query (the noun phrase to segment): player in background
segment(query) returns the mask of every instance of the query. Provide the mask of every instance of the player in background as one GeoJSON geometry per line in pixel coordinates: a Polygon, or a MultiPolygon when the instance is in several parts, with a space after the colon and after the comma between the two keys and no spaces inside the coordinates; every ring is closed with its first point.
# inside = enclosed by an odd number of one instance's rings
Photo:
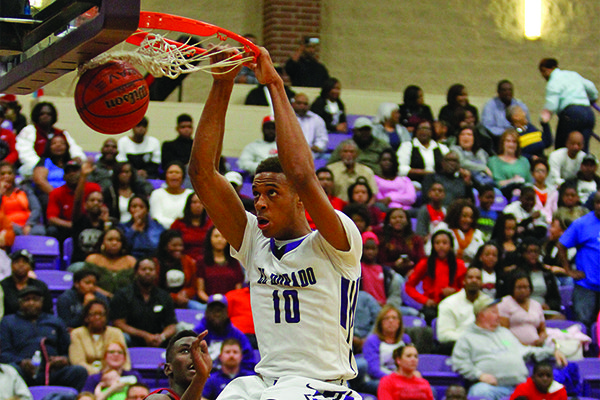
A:
{"type": "Polygon", "coordinates": [[[170,339],[169,343],[166,350],[166,363],[164,367],[164,372],[167,376],[169,381],[169,388],[158,389],[149,394],[145,400],[200,400],[204,386],[212,369],[212,360],[208,351],[207,343],[202,339],[208,334],[207,330],[196,336],[195,332],[189,330],[185,330],[178,333],[170,339]]]}
{"type": "MultiPolygon", "coordinates": [[[[247,213],[230,183],[218,173],[218,161],[221,153],[227,109],[238,68],[222,74],[216,74],[196,132],[189,168],[192,183],[214,224],[231,244],[233,254],[245,267],[250,284],[252,307],[261,359],[255,370],[260,376],[240,377],[229,383],[218,399],[252,399],[303,400],[330,397],[342,399],[360,399],[359,394],[347,388],[346,381],[356,376],[356,366],[351,349],[355,308],[360,274],[361,239],[358,229],[349,218],[333,209],[315,174],[312,155],[285,92],[283,81],[277,73],[267,51],[262,48],[256,64],[252,66],[259,82],[267,87],[273,102],[279,158],[269,158],[258,166],[253,183],[254,202],[257,216],[247,213]],[[311,231],[304,212],[311,214],[317,230],[311,231]]],[[[213,63],[229,56],[229,50],[213,56],[213,63]]]]}

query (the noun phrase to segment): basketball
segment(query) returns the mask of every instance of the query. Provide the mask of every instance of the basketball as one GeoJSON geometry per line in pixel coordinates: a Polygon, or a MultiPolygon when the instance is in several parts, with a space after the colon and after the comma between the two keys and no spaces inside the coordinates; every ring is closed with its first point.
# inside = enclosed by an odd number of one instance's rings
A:
{"type": "Polygon", "coordinates": [[[117,134],[125,132],[131,129],[143,119],[149,104],[149,93],[148,86],[143,76],[131,64],[121,61],[111,61],[107,63],[87,71],[80,77],[75,90],[75,105],[79,115],[86,125],[98,132],[106,134],[117,134]]]}

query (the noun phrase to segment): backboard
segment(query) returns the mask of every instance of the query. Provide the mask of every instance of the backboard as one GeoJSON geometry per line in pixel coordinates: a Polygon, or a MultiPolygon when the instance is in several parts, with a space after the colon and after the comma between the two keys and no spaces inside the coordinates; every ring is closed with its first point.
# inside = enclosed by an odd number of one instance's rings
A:
{"type": "Polygon", "coordinates": [[[81,64],[108,50],[128,37],[137,29],[140,15],[140,0],[30,0],[30,9],[27,0],[0,0],[0,92],[21,95],[31,93],[63,75],[76,69],[81,64]]]}

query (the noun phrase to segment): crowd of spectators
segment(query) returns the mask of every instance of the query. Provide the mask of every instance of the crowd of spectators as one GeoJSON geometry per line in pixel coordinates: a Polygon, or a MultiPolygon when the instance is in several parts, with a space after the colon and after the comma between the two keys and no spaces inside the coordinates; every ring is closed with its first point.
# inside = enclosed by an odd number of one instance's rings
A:
{"type": "MultiPolygon", "coordinates": [[[[573,287],[573,318],[590,328],[600,310],[600,279],[598,237],[600,233],[600,180],[597,157],[587,152],[588,132],[562,132],[563,147],[550,150],[554,140],[547,118],[540,120],[541,130],[532,124],[529,107],[513,96],[513,83],[504,79],[497,84],[498,95],[486,104],[481,114],[470,103],[465,85],[452,85],[436,121],[424,100],[422,88],[407,86],[402,104],[382,102],[374,119],[362,116],[349,123],[341,97],[341,85],[314,57],[315,40],[309,38],[285,66],[294,83],[302,82],[307,69],[320,71],[306,86],[322,86],[321,95],[311,103],[306,93],[293,94],[290,101],[316,160],[322,161],[316,175],[333,206],[353,218],[363,237],[362,280],[358,301],[354,347],[360,376],[350,385],[383,398],[433,398],[433,392],[417,370],[420,340],[405,333],[403,315],[421,316],[427,324],[416,335],[434,328],[437,339],[433,351],[453,356],[454,368],[472,384],[469,395],[506,397],[528,377],[521,364],[524,356],[555,357],[560,365],[566,360],[549,345],[545,320],[565,317],[558,288],[573,287]],[[510,376],[501,376],[497,348],[485,344],[496,341],[516,359],[509,361],[518,367],[510,376]],[[336,148],[327,147],[330,136],[349,134],[336,148]],[[471,359],[476,348],[485,361],[471,359]]],[[[123,375],[139,381],[128,357],[128,346],[165,347],[178,329],[175,308],[187,308],[206,313],[195,330],[209,329],[206,339],[220,375],[207,388],[207,398],[216,398],[217,388],[233,376],[250,374],[255,362],[253,326],[247,323],[251,311],[242,266],[230,256],[229,245],[212,223],[186,177],[194,127],[192,118],[184,113],[176,119],[177,138],[163,143],[148,135],[149,121],[146,117],[126,137],[105,140],[96,158],[90,161],[70,135],[59,127],[56,107],[44,101],[33,107],[30,125],[14,124],[0,138],[7,146],[0,164],[0,264],[3,316],[0,326],[0,361],[14,366],[27,384],[55,383],[90,392],[97,399],[124,398],[123,375]],[[9,252],[16,235],[45,235],[74,242],[69,269],[73,274],[73,286],[57,299],[55,316],[48,286],[35,278],[35,260],[27,251],[9,252]],[[49,367],[43,375],[31,361],[41,353],[49,367]],[[46,330],[30,330],[31,323],[46,330]]],[[[239,192],[261,160],[277,154],[275,120],[267,116],[262,123],[262,139],[246,145],[235,165],[220,165],[249,212],[253,201],[239,192]]],[[[539,71],[551,82],[554,65],[543,60],[539,71]]],[[[586,83],[587,100],[594,102],[598,94],[586,83]]]]}

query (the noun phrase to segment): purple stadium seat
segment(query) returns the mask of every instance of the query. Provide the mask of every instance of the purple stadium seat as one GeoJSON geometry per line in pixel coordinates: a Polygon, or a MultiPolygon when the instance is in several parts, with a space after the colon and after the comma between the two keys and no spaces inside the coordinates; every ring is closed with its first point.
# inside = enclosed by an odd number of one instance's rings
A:
{"type": "Polygon", "coordinates": [[[352,138],[352,134],[334,133],[328,135],[328,140],[329,138],[327,150],[331,152],[341,143],[346,140],[352,138]]]}
{"type": "Polygon", "coordinates": [[[508,203],[505,197],[498,191],[496,191],[495,199],[493,205],[491,206],[491,210],[498,211],[503,211],[503,210],[508,204],[508,203]]]}
{"type": "Polygon", "coordinates": [[[132,369],[138,372],[142,376],[142,380],[149,386],[156,387],[163,387],[168,385],[168,380],[163,371],[163,367],[166,362],[166,350],[162,348],[148,347],[130,347],[129,352],[131,360],[132,369]]]}
{"type": "Polygon", "coordinates": [[[12,247],[12,252],[19,250],[26,249],[34,256],[35,262],[35,269],[60,269],[60,254],[59,243],[57,239],[53,237],[47,236],[20,235],[15,237],[14,243],[12,247]]]}
{"type": "Polygon", "coordinates": [[[76,389],[70,387],[58,386],[30,386],[29,389],[33,397],[33,400],[42,400],[46,396],[50,394],[56,394],[56,393],[76,396],[78,393],[76,389]]]}
{"type": "MultiPolygon", "coordinates": [[[[410,307],[420,310],[422,309],[423,305],[415,300],[406,293],[405,288],[405,283],[402,287],[402,291],[401,295],[402,301],[404,305],[410,307]]],[[[422,288],[422,284],[421,282],[417,288],[417,290],[421,290],[422,288]]]]}
{"type": "Polygon", "coordinates": [[[559,291],[561,299],[561,306],[562,310],[567,318],[571,318],[573,314],[573,310],[572,309],[573,303],[572,299],[573,295],[573,286],[560,286],[559,291]]]}
{"type": "Polygon", "coordinates": [[[579,365],[580,375],[583,382],[583,395],[594,398],[600,398],[600,358],[585,358],[583,359],[569,362],[579,365]]]}
{"type": "Polygon", "coordinates": [[[73,273],[67,271],[55,270],[36,270],[37,279],[41,280],[47,284],[53,298],[57,297],[66,290],[71,289],[73,282],[73,273]]]}
{"type": "Polygon", "coordinates": [[[404,315],[403,315],[402,319],[404,328],[417,327],[423,327],[427,326],[426,321],[422,318],[416,316],[404,315]]]}
{"type": "Polygon", "coordinates": [[[326,159],[321,158],[314,160],[314,166],[315,170],[318,170],[319,168],[326,167],[327,163],[328,160],[326,159]]]}
{"type": "Polygon", "coordinates": [[[195,326],[197,325],[199,321],[203,318],[204,314],[202,311],[189,309],[181,309],[177,308],[175,311],[176,317],[179,322],[183,322],[191,324],[195,326]]]}
{"type": "Polygon", "coordinates": [[[73,251],[73,237],[69,237],[64,240],[63,245],[63,246],[62,269],[66,269],[71,263],[71,259],[73,251]]]}
{"type": "Polygon", "coordinates": [[[433,354],[419,354],[419,364],[418,369],[422,375],[430,384],[436,390],[438,399],[443,398],[446,388],[453,384],[463,385],[463,380],[462,376],[453,371],[451,365],[449,356],[433,354]]]}

